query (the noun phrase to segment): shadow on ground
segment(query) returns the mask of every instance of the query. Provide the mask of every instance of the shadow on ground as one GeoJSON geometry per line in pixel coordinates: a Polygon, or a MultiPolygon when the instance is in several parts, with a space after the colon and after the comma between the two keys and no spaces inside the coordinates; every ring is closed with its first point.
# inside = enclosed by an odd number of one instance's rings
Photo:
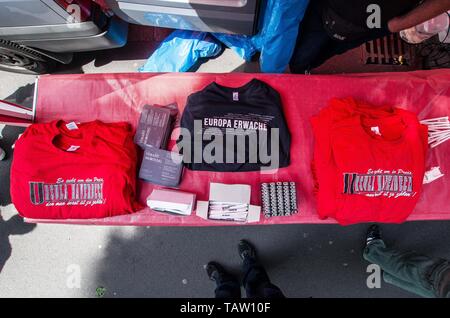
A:
{"type": "MultiPolygon", "coordinates": [[[[125,238],[118,231],[111,236],[105,250],[105,257],[95,267],[96,271],[92,279],[93,286],[106,288],[105,297],[212,297],[214,287],[205,274],[204,267],[210,260],[218,261],[233,273],[239,275],[240,263],[236,248],[239,239],[246,238],[255,244],[273,282],[281,288],[287,297],[415,297],[397,288],[382,283],[382,289],[371,290],[366,287],[367,263],[361,258],[361,247],[367,225],[344,227],[333,225],[285,225],[285,226],[210,228],[137,228],[132,238],[125,238]]],[[[450,258],[450,251],[448,247],[450,222],[417,222],[400,225],[383,226],[387,243],[403,249],[413,249],[430,255],[450,258]]]]}
{"type": "Polygon", "coordinates": [[[33,231],[37,224],[30,224],[24,223],[23,219],[19,215],[15,215],[8,220],[4,221],[0,212],[0,274],[5,264],[11,255],[12,251],[12,247],[9,240],[9,236],[14,235],[23,235],[33,231]]]}
{"type": "MultiPolygon", "coordinates": [[[[0,136],[3,136],[0,140],[0,147],[4,149],[6,153],[6,158],[2,161],[0,161],[0,178],[1,182],[0,199],[0,206],[5,206],[11,203],[10,192],[10,170],[13,157],[13,145],[17,139],[20,134],[24,132],[24,128],[9,126],[5,126],[0,132],[0,136]]],[[[0,249],[0,254],[2,253],[0,249]]]]}
{"type": "MultiPolygon", "coordinates": [[[[117,61],[122,61],[145,60],[152,54],[159,44],[156,42],[130,42],[121,48],[79,53],[75,53],[73,60],[70,64],[66,65],[59,64],[51,74],[80,74],[85,73],[85,66],[93,61],[94,68],[98,68],[110,64],[117,61]]],[[[137,73],[137,66],[133,71],[137,73]]]]}
{"type": "MultiPolygon", "coordinates": [[[[19,135],[24,132],[24,128],[9,126],[4,126],[0,131],[0,147],[4,149],[6,153],[6,158],[2,161],[0,161],[0,178],[1,182],[0,201],[0,274],[12,252],[12,247],[8,238],[12,235],[22,235],[30,232],[37,226],[34,224],[26,224],[19,215],[15,215],[6,221],[2,218],[1,208],[10,204],[11,204],[10,190],[10,170],[13,157],[13,146],[19,135]]],[[[31,91],[31,97],[34,87],[35,86],[30,84],[20,88],[13,94],[6,99],[30,108],[30,102],[29,97],[31,91]]]]}

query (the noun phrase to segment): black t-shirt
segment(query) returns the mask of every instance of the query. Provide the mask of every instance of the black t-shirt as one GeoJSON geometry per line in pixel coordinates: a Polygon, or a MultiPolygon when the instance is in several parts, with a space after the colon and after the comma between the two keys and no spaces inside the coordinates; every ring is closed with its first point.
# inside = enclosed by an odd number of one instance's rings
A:
{"type": "Polygon", "coordinates": [[[321,0],[323,4],[323,15],[325,28],[332,37],[338,40],[355,40],[366,36],[374,32],[379,32],[381,37],[383,31],[387,32],[387,22],[396,17],[401,16],[412,10],[424,0],[321,0]],[[380,11],[381,29],[371,29],[367,24],[367,20],[373,13],[373,11],[367,12],[369,5],[379,5],[380,11]]]}
{"type": "Polygon", "coordinates": [[[237,88],[233,88],[222,86],[214,82],[202,90],[189,96],[181,121],[182,129],[178,143],[186,167],[193,170],[229,172],[244,171],[256,171],[264,167],[274,169],[288,166],[290,161],[290,134],[282,110],[280,94],[270,86],[254,78],[244,86],[237,88]]]}

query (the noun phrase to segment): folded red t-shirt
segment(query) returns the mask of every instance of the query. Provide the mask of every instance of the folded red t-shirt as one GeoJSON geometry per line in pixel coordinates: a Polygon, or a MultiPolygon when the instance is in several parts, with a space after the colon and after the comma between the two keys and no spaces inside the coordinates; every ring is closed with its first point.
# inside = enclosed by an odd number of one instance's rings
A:
{"type": "Polygon", "coordinates": [[[21,215],[28,218],[45,219],[72,219],[99,218],[135,212],[140,206],[135,202],[137,151],[133,138],[132,127],[126,123],[118,123],[108,124],[97,121],[79,124],[57,121],[45,124],[32,124],[16,142],[11,172],[11,193],[12,201],[21,215]]]}
{"type": "Polygon", "coordinates": [[[343,225],[364,222],[399,223],[405,221],[416,205],[422,189],[428,138],[426,126],[420,124],[415,113],[392,107],[375,107],[349,99],[333,99],[329,106],[312,119],[315,138],[315,149],[313,165],[316,182],[316,189],[318,212],[321,218],[333,217],[343,225]]]}

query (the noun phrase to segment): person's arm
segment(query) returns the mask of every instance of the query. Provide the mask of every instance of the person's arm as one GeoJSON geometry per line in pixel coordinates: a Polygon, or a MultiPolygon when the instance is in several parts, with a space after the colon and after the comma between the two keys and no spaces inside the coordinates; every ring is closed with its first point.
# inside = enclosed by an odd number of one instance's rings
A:
{"type": "Polygon", "coordinates": [[[425,0],[424,2],[414,9],[408,13],[402,16],[391,19],[388,23],[388,28],[391,32],[395,33],[413,27],[429,20],[441,14],[450,10],[450,0],[425,0]]]}

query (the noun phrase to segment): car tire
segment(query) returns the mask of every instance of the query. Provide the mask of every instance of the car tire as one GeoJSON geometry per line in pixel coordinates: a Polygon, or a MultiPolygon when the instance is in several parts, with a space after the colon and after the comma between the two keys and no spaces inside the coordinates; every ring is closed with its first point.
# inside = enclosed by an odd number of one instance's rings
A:
{"type": "Polygon", "coordinates": [[[24,74],[33,74],[35,75],[49,73],[56,65],[57,62],[25,46],[5,40],[0,40],[0,70],[24,74]]]}

